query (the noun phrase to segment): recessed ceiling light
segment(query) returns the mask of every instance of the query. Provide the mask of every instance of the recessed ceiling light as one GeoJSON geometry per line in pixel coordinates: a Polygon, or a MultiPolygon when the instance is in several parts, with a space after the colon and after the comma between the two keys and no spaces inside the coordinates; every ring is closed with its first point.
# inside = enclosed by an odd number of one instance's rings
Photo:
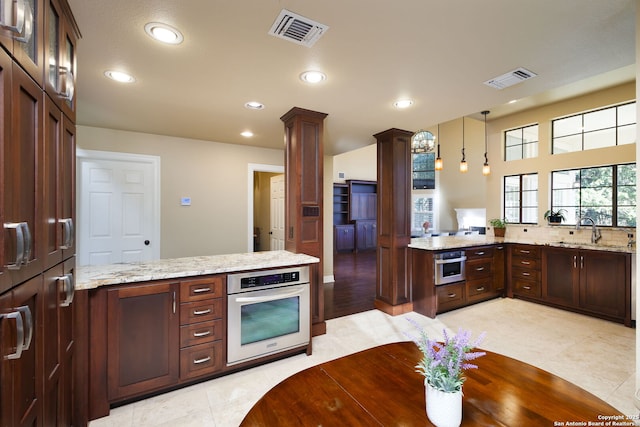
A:
{"type": "Polygon", "coordinates": [[[249,109],[260,110],[265,108],[264,104],[261,103],[256,101],[251,101],[246,103],[245,104],[245,108],[249,109]]]}
{"type": "Polygon", "coordinates": [[[109,78],[118,82],[125,83],[130,83],[135,82],[135,78],[132,76],[126,73],[118,71],[113,70],[109,70],[104,72],[104,75],[109,78]]]}
{"type": "Polygon", "coordinates": [[[161,42],[169,44],[180,44],[184,40],[183,36],[180,31],[166,24],[154,22],[146,24],[144,28],[146,33],[151,37],[161,42]]]}
{"type": "Polygon", "coordinates": [[[509,104],[513,104],[517,102],[517,100],[515,99],[511,100],[507,103],[509,104]]]}
{"type": "Polygon", "coordinates": [[[253,132],[249,131],[244,131],[240,134],[244,137],[248,138],[253,136],[254,135],[253,132]]]}
{"type": "Polygon", "coordinates": [[[408,99],[403,99],[405,100],[399,100],[394,103],[394,106],[397,108],[402,109],[410,107],[412,104],[413,106],[413,101],[408,99]]]}
{"type": "Polygon", "coordinates": [[[323,73],[318,71],[306,71],[301,74],[300,73],[300,78],[303,82],[310,83],[318,83],[325,80],[327,76],[323,73]]]}

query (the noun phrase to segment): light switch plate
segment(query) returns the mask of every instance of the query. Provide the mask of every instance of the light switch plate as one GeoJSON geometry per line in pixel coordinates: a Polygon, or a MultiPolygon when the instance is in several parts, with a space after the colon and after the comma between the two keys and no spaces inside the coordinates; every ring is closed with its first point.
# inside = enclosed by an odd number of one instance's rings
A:
{"type": "Polygon", "coordinates": [[[190,206],[191,204],[191,198],[189,197],[182,197],[181,200],[181,206],[190,206]]]}

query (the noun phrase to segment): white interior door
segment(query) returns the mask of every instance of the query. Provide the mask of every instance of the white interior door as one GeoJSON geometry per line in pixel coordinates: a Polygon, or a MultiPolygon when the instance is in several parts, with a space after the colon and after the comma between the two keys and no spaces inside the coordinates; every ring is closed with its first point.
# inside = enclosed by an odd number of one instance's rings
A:
{"type": "Polygon", "coordinates": [[[278,175],[270,178],[270,201],[270,250],[284,250],[285,246],[284,240],[285,236],[285,175],[278,175]]]}
{"type": "Polygon", "coordinates": [[[159,213],[157,201],[158,173],[159,166],[157,161],[146,161],[138,156],[131,157],[125,154],[112,153],[111,158],[101,156],[91,157],[91,151],[88,157],[79,157],[78,222],[78,265],[98,265],[146,261],[159,258],[159,213]]]}

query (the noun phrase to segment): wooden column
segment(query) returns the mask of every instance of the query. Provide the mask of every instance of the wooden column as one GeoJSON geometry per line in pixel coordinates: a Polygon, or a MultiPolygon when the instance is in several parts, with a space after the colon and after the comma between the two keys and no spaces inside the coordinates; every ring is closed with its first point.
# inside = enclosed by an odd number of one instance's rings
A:
{"type": "Polygon", "coordinates": [[[323,251],[323,121],[327,114],[295,107],[281,117],[285,127],[285,250],[296,253],[302,253],[319,258],[321,263],[311,265],[311,296],[312,332],[314,336],[326,333],[326,325],[324,314],[323,265],[322,261],[323,251]]]}
{"type": "Polygon", "coordinates": [[[411,237],[410,231],[411,211],[411,137],[413,132],[396,129],[391,129],[374,135],[377,141],[377,177],[378,181],[377,212],[377,251],[376,292],[375,307],[391,315],[398,315],[412,310],[411,295],[409,245],[411,237]]]}

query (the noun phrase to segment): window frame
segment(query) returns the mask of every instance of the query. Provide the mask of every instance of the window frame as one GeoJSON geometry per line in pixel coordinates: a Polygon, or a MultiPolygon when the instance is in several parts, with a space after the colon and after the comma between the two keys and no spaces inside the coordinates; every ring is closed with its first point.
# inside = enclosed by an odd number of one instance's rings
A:
{"type": "MultiPolygon", "coordinates": [[[[536,176],[536,178],[539,182],[539,176],[538,172],[533,172],[529,173],[517,174],[503,176],[503,204],[502,217],[506,219],[508,223],[517,224],[524,224],[529,225],[538,223],[537,219],[538,215],[534,216],[535,220],[532,222],[523,222],[523,178],[529,176],[536,176]],[[519,198],[518,205],[518,221],[513,221],[507,217],[507,190],[506,179],[515,177],[518,177],[519,185],[518,194],[519,198]]],[[[540,207],[539,198],[539,191],[537,186],[535,189],[537,202],[535,208],[538,212],[540,207]]],[[[528,208],[533,208],[534,206],[525,206],[528,208]]],[[[524,191],[529,192],[534,190],[524,190],[524,191]]],[[[509,207],[512,209],[515,207],[509,207]]]]}
{"type": "Polygon", "coordinates": [[[503,146],[504,150],[503,160],[506,162],[520,160],[535,158],[539,157],[540,140],[539,135],[540,123],[533,123],[530,124],[514,128],[503,131],[504,142],[503,146]],[[532,128],[536,126],[538,130],[537,132],[538,138],[534,141],[524,143],[524,137],[525,129],[532,128]],[[517,144],[512,145],[508,145],[507,141],[508,141],[507,135],[516,131],[520,131],[521,135],[520,142],[517,144]],[[508,148],[511,147],[520,147],[520,158],[509,159],[507,158],[508,148]],[[529,146],[535,144],[536,148],[536,156],[525,156],[525,147],[529,146]]]}

